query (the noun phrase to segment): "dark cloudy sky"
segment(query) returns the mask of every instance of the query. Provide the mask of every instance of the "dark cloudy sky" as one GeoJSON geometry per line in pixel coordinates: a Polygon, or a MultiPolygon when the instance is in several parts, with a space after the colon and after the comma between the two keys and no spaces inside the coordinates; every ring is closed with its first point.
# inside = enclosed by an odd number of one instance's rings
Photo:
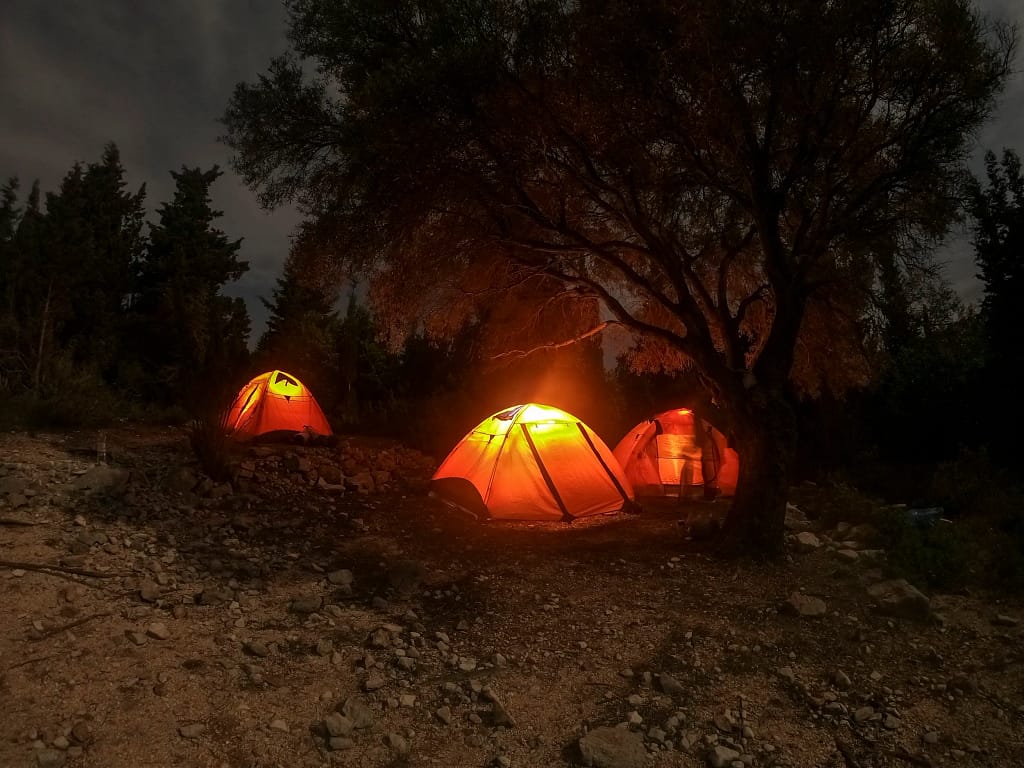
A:
{"type": "MultiPolygon", "coordinates": [[[[222,131],[217,120],[223,112],[235,82],[254,79],[285,46],[285,14],[281,0],[0,0],[0,178],[19,175],[25,188],[37,177],[44,191],[54,190],[73,162],[98,160],[106,141],[118,143],[132,188],[146,182],[150,212],[169,197],[174,186],[168,171],[186,166],[219,164],[226,173],[211,189],[215,205],[226,213],[220,224],[231,237],[244,237],[242,253],[252,267],[232,292],[247,298],[255,335],[261,333],[266,314],[256,297],[268,296],[288,249],[289,236],[299,217],[291,210],[263,212],[254,197],[227,168],[228,150],[215,140],[222,131]]],[[[1024,153],[1024,53],[994,119],[980,134],[974,164],[977,169],[983,149],[1010,147],[1024,153]]],[[[950,278],[966,298],[979,295],[969,251],[962,239],[943,250],[950,278]]],[[[987,13],[1024,24],[1023,0],[980,0],[987,13]]]]}

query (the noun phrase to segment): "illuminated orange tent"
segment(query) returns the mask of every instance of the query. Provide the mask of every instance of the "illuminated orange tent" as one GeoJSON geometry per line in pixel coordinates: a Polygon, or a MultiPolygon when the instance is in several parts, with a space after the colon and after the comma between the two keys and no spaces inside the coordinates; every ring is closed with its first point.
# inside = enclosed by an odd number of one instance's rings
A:
{"type": "Polygon", "coordinates": [[[702,466],[702,437],[708,429],[718,450],[717,475],[713,478],[722,496],[734,496],[738,477],[739,457],[735,450],[728,447],[724,435],[705,421],[699,418],[688,408],[665,411],[639,424],[625,435],[613,451],[639,496],[655,496],[687,494],[704,485],[702,466]]]}
{"type": "Polygon", "coordinates": [[[295,377],[278,369],[255,377],[240,390],[233,403],[224,424],[233,438],[241,440],[250,439],[273,432],[302,432],[307,427],[322,435],[332,435],[332,430],[321,409],[310,391],[295,377]]]}
{"type": "Polygon", "coordinates": [[[532,403],[509,408],[487,418],[461,440],[450,453],[432,478],[432,492],[447,502],[482,518],[524,520],[560,520],[564,521],[619,510],[632,503],[632,488],[611,451],[590,428],[574,416],[554,407],[532,403]]]}

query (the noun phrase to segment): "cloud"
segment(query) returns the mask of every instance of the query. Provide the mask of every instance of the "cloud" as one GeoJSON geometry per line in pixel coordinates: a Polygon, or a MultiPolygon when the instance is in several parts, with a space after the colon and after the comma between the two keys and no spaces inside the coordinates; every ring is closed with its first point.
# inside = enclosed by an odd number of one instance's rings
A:
{"type": "Polygon", "coordinates": [[[44,191],[54,191],[73,163],[98,161],[105,143],[113,140],[119,146],[132,190],[145,182],[150,216],[174,193],[170,171],[185,165],[207,168],[217,163],[225,173],[210,190],[215,207],[225,212],[218,225],[232,238],[244,237],[241,256],[250,262],[250,271],[229,292],[245,297],[253,319],[254,337],[262,331],[266,313],[257,297],[269,295],[289,246],[289,236],[299,219],[295,210],[262,211],[255,197],[228,168],[229,150],[216,141],[222,130],[218,122],[236,82],[255,79],[272,57],[285,50],[285,11],[280,0],[178,0],[168,3],[139,3],[128,0],[69,0],[56,4],[25,0],[6,0],[0,36],[0,176],[19,175],[25,188],[37,177],[44,191]]]}
{"type": "MultiPolygon", "coordinates": [[[[214,204],[225,212],[220,226],[231,237],[244,236],[242,254],[252,268],[230,292],[245,297],[253,319],[254,336],[261,332],[266,314],[257,296],[269,296],[289,246],[289,236],[300,217],[292,208],[266,213],[237,177],[227,170],[229,150],[215,140],[222,130],[218,122],[236,82],[253,80],[286,46],[286,14],[282,0],[175,0],[171,2],[139,2],[135,0],[63,0],[57,4],[34,0],[5,0],[0,42],[0,178],[18,174],[26,188],[37,177],[45,190],[54,190],[74,162],[98,160],[106,141],[117,142],[133,188],[146,183],[150,212],[171,195],[174,186],[168,171],[184,165],[207,167],[218,163],[226,173],[212,188],[214,204]]],[[[1018,71],[1010,82],[992,121],[979,132],[971,167],[980,173],[983,150],[1010,147],[1024,155],[1024,76],[1018,71]]],[[[975,300],[980,291],[966,238],[961,232],[937,256],[948,264],[947,276],[966,299],[975,300]]],[[[980,9],[992,17],[1024,24],[1024,5],[1017,0],[981,0],[980,9]]]]}

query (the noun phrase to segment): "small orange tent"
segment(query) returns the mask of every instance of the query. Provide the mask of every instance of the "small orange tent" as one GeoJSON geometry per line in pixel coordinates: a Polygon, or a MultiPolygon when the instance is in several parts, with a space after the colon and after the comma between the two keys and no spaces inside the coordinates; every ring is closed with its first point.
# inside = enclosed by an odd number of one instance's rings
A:
{"type": "Polygon", "coordinates": [[[639,496],[658,496],[690,493],[695,487],[704,485],[702,466],[702,436],[708,429],[718,451],[717,472],[713,478],[722,496],[734,496],[738,477],[739,457],[735,450],[729,448],[722,433],[698,417],[689,408],[665,411],[639,424],[625,435],[613,451],[639,496]]]}
{"type": "Polygon", "coordinates": [[[432,478],[432,492],[442,499],[479,517],[495,519],[571,521],[576,518],[616,511],[632,503],[632,488],[611,451],[595,433],[575,416],[550,406],[531,403],[506,409],[487,418],[461,440],[449,454],[432,478]]]}
{"type": "Polygon", "coordinates": [[[320,435],[332,435],[332,430],[321,409],[310,391],[295,377],[278,369],[255,377],[241,389],[233,402],[224,425],[233,438],[240,440],[250,439],[273,432],[301,432],[307,427],[320,435]]]}

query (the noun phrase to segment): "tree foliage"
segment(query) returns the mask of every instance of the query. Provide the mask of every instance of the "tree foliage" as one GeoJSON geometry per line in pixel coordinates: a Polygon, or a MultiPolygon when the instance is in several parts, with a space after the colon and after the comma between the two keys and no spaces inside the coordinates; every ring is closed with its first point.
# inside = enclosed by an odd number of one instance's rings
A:
{"type": "Polygon", "coordinates": [[[183,167],[180,172],[170,172],[176,184],[173,200],[160,206],[158,224],[151,225],[149,250],[141,268],[135,308],[144,319],[142,329],[142,347],[150,369],[158,373],[155,383],[169,402],[181,401],[193,391],[200,391],[237,371],[247,358],[248,317],[243,300],[222,295],[224,284],[238,279],[248,268],[247,262],[237,259],[242,240],[231,240],[215,224],[221,213],[212,207],[209,189],[222,172],[215,166],[208,171],[183,167]]]}
{"type": "Polygon", "coordinates": [[[579,307],[531,343],[577,338],[608,322],[623,325],[669,358],[691,363],[713,395],[734,416],[743,469],[728,528],[733,544],[777,549],[793,442],[793,374],[801,371],[801,344],[809,371],[827,358],[842,363],[877,274],[880,247],[910,261],[944,233],[953,211],[966,140],[987,115],[1007,72],[1014,41],[1007,31],[988,27],[966,0],[893,0],[749,3],[741,0],[542,2],[409,0],[384,5],[366,0],[289,0],[291,50],[254,83],[238,85],[224,118],[237,169],[269,204],[296,199],[310,216],[307,234],[372,281],[372,294],[387,319],[450,333],[458,318],[481,313],[503,293],[529,286],[521,297],[579,307]]]}
{"type": "Polygon", "coordinates": [[[976,261],[984,288],[982,315],[988,347],[987,377],[990,382],[990,416],[1002,427],[995,442],[999,455],[1007,459],[1024,455],[1017,428],[1024,416],[1019,396],[1020,371],[1024,368],[1024,245],[1024,178],[1019,157],[1011,150],[1005,150],[1000,160],[991,152],[986,153],[986,183],[976,179],[972,186],[973,241],[976,261]]]}

